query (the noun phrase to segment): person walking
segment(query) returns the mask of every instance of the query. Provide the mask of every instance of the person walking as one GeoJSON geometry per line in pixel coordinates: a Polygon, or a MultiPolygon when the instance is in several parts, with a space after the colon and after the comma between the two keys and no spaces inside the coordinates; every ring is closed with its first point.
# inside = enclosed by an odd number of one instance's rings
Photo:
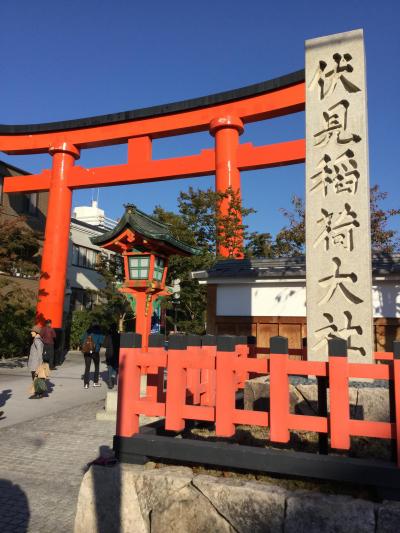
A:
{"type": "MultiPolygon", "coordinates": [[[[41,327],[36,325],[31,328],[32,344],[30,349],[30,353],[28,359],[28,367],[31,373],[32,378],[33,382],[37,376],[37,371],[43,363],[43,358],[44,344],[41,337],[41,327]]],[[[35,392],[31,399],[37,399],[43,397],[42,393],[35,392]]]]}
{"type": "Polygon", "coordinates": [[[50,370],[54,370],[56,365],[55,364],[55,356],[54,345],[56,337],[56,333],[52,327],[52,323],[51,320],[47,320],[44,326],[41,331],[41,337],[43,341],[44,345],[44,349],[43,360],[49,364],[50,370]]]}
{"type": "Polygon", "coordinates": [[[116,324],[112,324],[106,337],[103,345],[105,348],[105,356],[108,372],[108,388],[112,390],[116,383],[118,368],[120,337],[116,324]]]}
{"type": "Polygon", "coordinates": [[[84,355],[85,364],[84,381],[84,388],[87,389],[89,388],[91,362],[93,359],[95,371],[93,387],[100,387],[99,378],[99,373],[100,357],[99,352],[104,340],[104,336],[102,333],[99,325],[94,324],[86,331],[81,340],[82,342],[81,349],[84,355]]]}

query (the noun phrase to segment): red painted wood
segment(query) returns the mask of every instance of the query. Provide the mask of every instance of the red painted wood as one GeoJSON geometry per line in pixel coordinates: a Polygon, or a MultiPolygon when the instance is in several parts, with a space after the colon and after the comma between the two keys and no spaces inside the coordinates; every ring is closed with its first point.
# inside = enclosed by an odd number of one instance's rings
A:
{"type": "Polygon", "coordinates": [[[216,346],[203,346],[202,351],[204,359],[209,359],[210,363],[210,367],[201,370],[201,383],[202,385],[200,389],[200,404],[207,406],[215,406],[216,399],[215,395],[216,387],[216,346]]]}
{"type": "Polygon", "coordinates": [[[165,428],[168,430],[180,431],[184,429],[185,424],[183,414],[184,407],[186,402],[186,369],[182,367],[182,350],[168,350],[168,374],[166,396],[166,411],[165,428]]]}
{"type": "Polygon", "coordinates": [[[53,166],[51,178],[46,227],[42,256],[38,299],[36,313],[36,321],[41,324],[50,319],[54,328],[61,328],[63,324],[63,313],[65,289],[67,270],[68,250],[72,201],[72,192],[67,183],[69,174],[74,165],[75,159],[79,157],[79,152],[75,146],[65,143],[52,147],[51,152],[53,156],[53,166]]]}
{"type": "Polygon", "coordinates": [[[233,420],[235,424],[252,425],[264,427],[268,427],[269,423],[269,413],[265,412],[252,411],[246,410],[241,410],[235,409],[233,413],[233,420]]]}
{"type": "Polygon", "coordinates": [[[287,354],[275,354],[271,353],[270,357],[270,437],[272,442],[280,442],[284,443],[288,442],[290,438],[289,429],[289,390],[288,367],[289,360],[287,354]]]}
{"type": "Polygon", "coordinates": [[[387,439],[396,438],[396,427],[394,423],[386,422],[371,421],[361,420],[350,420],[349,427],[350,434],[353,436],[358,436],[380,438],[387,439]]]}
{"type": "Polygon", "coordinates": [[[235,397],[237,380],[233,368],[232,359],[235,352],[227,352],[217,351],[216,364],[216,398],[215,421],[216,435],[219,436],[229,437],[235,434],[235,426],[233,420],[233,413],[235,409],[235,397]]]}
{"type": "Polygon", "coordinates": [[[193,363],[191,360],[191,364],[187,366],[187,387],[188,391],[192,396],[192,401],[194,405],[200,405],[200,394],[201,372],[201,364],[202,350],[200,346],[188,346],[186,352],[186,358],[189,360],[193,359],[193,363]],[[196,359],[200,364],[195,364],[196,359]]]}
{"type": "Polygon", "coordinates": [[[328,433],[328,420],[324,417],[312,416],[300,415],[288,414],[288,425],[291,430],[306,431],[310,431],[322,433],[328,433]]]}
{"type": "Polygon", "coordinates": [[[354,378],[366,378],[384,380],[389,380],[389,376],[390,368],[388,365],[370,364],[361,364],[350,363],[349,366],[349,377],[354,378]]]}
{"type": "Polygon", "coordinates": [[[121,348],[119,355],[118,397],[117,423],[116,426],[116,436],[129,437],[139,432],[139,418],[138,414],[135,410],[136,403],[140,398],[140,383],[141,377],[140,366],[136,358],[140,352],[141,348],[121,348]]]}
{"type": "Polygon", "coordinates": [[[394,396],[395,418],[395,425],[393,438],[397,439],[396,440],[397,458],[397,465],[400,466],[400,359],[394,359],[393,364],[393,380],[392,385],[394,388],[394,396]]]}
{"type": "Polygon", "coordinates": [[[331,443],[331,448],[350,449],[350,417],[349,394],[349,385],[348,381],[349,373],[349,366],[347,357],[329,357],[329,380],[330,402],[330,414],[329,419],[331,443]]]}
{"type": "Polygon", "coordinates": [[[147,396],[156,402],[165,403],[165,393],[163,389],[164,383],[164,369],[166,366],[166,350],[162,347],[148,347],[147,352],[148,360],[155,366],[147,367],[147,386],[146,388],[147,396]],[[162,362],[162,364],[158,363],[162,362]]]}

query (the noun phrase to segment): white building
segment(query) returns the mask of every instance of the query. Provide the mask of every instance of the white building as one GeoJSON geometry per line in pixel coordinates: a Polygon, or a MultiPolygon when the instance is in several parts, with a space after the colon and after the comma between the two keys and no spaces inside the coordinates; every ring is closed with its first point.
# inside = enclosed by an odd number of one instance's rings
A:
{"type": "Polygon", "coordinates": [[[105,285],[102,276],[96,271],[96,267],[100,253],[109,255],[110,253],[91,243],[91,237],[100,235],[115,226],[117,222],[110,219],[105,216],[104,210],[99,208],[96,201],[92,201],[92,206],[83,206],[74,208],[73,215],[71,220],[66,294],[64,308],[65,313],[69,315],[71,311],[90,307],[93,299],[93,294],[89,291],[97,291],[105,285]]]}
{"type": "MultiPolygon", "coordinates": [[[[300,256],[291,258],[227,260],[217,262],[209,271],[193,272],[192,276],[207,287],[207,332],[215,334],[253,335],[257,337],[257,344],[261,347],[269,347],[270,336],[279,335],[288,337],[290,348],[300,348],[306,335],[306,296],[305,257],[300,256]]],[[[381,254],[373,256],[373,308],[375,343],[375,351],[391,351],[393,340],[400,339],[400,254],[387,255],[381,254]]]]}

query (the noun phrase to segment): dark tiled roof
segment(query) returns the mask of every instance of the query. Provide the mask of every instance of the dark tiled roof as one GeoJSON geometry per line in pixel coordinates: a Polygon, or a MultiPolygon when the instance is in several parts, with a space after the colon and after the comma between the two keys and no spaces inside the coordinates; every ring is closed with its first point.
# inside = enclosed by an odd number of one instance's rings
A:
{"type": "MultiPolygon", "coordinates": [[[[256,278],[260,279],[265,278],[305,278],[306,274],[305,256],[297,256],[288,258],[225,260],[216,262],[208,272],[194,272],[192,276],[196,279],[237,278],[256,278]]],[[[372,261],[372,268],[374,276],[400,275],[400,254],[374,254],[372,261]]]]}
{"type": "Polygon", "coordinates": [[[124,214],[115,228],[100,236],[91,238],[92,243],[100,246],[114,239],[127,228],[129,228],[147,238],[164,242],[188,255],[198,255],[200,250],[174,238],[171,234],[168,226],[159,222],[154,218],[137,209],[134,205],[128,203],[124,214]]]}
{"type": "Polygon", "coordinates": [[[24,175],[30,175],[31,173],[4,161],[0,160],[0,175],[3,176],[24,175]]]}
{"type": "Polygon", "coordinates": [[[70,222],[76,225],[81,226],[86,228],[91,229],[104,234],[107,230],[106,229],[99,226],[89,224],[72,217],[70,222]]]}

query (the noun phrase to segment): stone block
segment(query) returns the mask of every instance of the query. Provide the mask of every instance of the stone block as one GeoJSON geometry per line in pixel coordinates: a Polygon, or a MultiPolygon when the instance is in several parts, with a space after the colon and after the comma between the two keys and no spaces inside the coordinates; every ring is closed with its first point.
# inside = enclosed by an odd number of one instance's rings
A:
{"type": "Polygon", "coordinates": [[[226,479],[203,475],[194,477],[193,483],[238,533],[265,533],[282,531],[283,527],[285,507],[286,491],[276,486],[253,482],[247,482],[236,479],[226,479]]]}
{"type": "Polygon", "coordinates": [[[116,412],[117,410],[118,398],[118,394],[117,390],[113,390],[111,391],[107,391],[107,393],[105,403],[105,410],[108,412],[116,412]]]}
{"type": "Polygon", "coordinates": [[[191,483],[193,477],[193,473],[191,469],[186,467],[173,466],[164,468],[146,471],[135,478],[135,487],[138,499],[142,515],[148,527],[150,528],[149,514],[154,509],[163,509],[167,503],[165,502],[171,502],[174,498],[175,494],[191,483]]]}
{"type": "Polygon", "coordinates": [[[220,515],[207,498],[192,486],[186,486],[174,494],[168,501],[164,502],[164,507],[160,509],[153,509],[151,516],[151,533],[158,533],[173,532],[176,533],[208,533],[212,532],[225,533],[234,533],[235,531],[225,519],[220,515]]]}
{"type": "Polygon", "coordinates": [[[261,377],[254,378],[245,382],[244,393],[244,409],[247,410],[262,409],[263,404],[265,406],[265,410],[268,410],[268,405],[267,398],[269,398],[269,376],[259,376],[261,377]]]}
{"type": "Polygon", "coordinates": [[[400,502],[390,501],[386,501],[381,505],[379,507],[377,513],[377,526],[376,533],[398,533],[400,530],[400,502]]]}
{"type": "Polygon", "coordinates": [[[375,522],[374,503],[345,496],[337,496],[306,492],[300,492],[288,497],[286,503],[286,515],[284,533],[375,533],[375,522]]]}
{"type": "Polygon", "coordinates": [[[143,519],[136,491],[130,489],[134,486],[134,479],[144,471],[143,466],[129,465],[118,465],[111,468],[106,468],[99,466],[92,466],[84,476],[79,493],[74,529],[74,533],[98,533],[98,531],[107,531],[107,533],[129,533],[133,531],[137,533],[148,533],[147,522],[143,519]]]}
{"type": "MultiPolygon", "coordinates": [[[[351,418],[359,420],[379,421],[386,422],[390,420],[389,401],[389,392],[388,388],[382,387],[366,387],[349,387],[349,397],[351,418]]],[[[318,405],[318,396],[317,383],[305,384],[290,385],[290,408],[292,412],[309,416],[317,415],[318,405]]],[[[244,408],[250,410],[261,410],[263,405],[265,410],[269,410],[269,376],[262,376],[245,382],[244,393],[244,408]]],[[[329,408],[329,393],[328,395],[328,410],[329,408]]]]}

